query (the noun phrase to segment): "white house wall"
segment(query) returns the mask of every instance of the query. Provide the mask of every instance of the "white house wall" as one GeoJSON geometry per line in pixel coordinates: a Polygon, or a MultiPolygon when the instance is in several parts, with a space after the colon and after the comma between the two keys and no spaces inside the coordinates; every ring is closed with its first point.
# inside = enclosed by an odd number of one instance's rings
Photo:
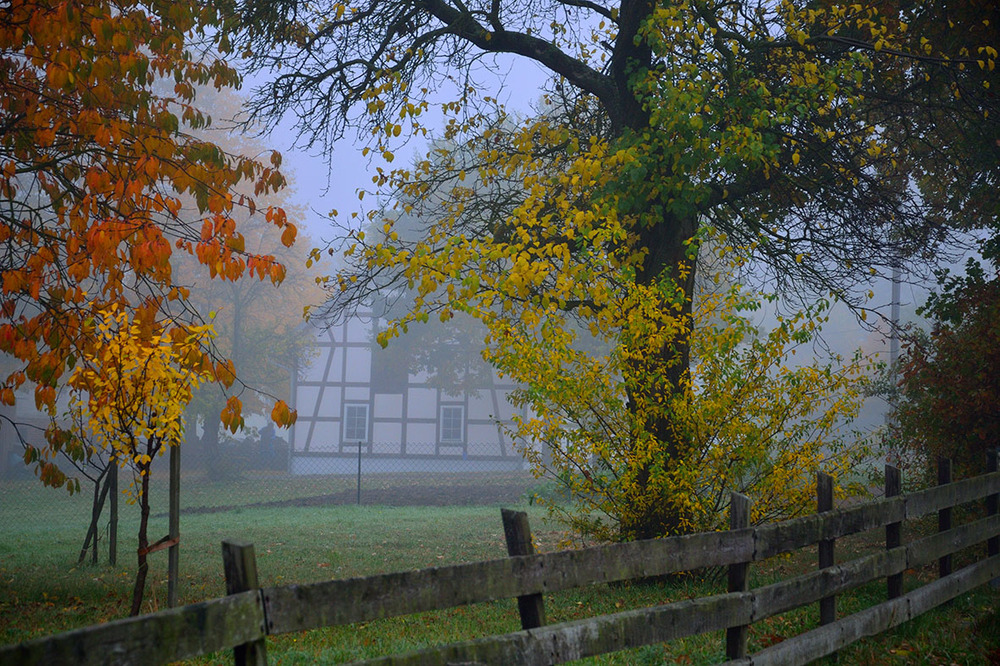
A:
{"type": "Polygon", "coordinates": [[[362,443],[362,457],[397,462],[402,472],[414,468],[403,459],[412,462],[414,458],[446,459],[458,462],[476,459],[499,461],[522,467],[521,459],[497,419],[509,423],[515,411],[505,398],[514,385],[502,383],[495,378],[493,386],[470,395],[450,395],[436,387],[428,386],[426,373],[407,374],[405,391],[394,393],[375,393],[372,384],[372,323],[370,319],[353,319],[347,323],[316,332],[317,354],[309,366],[298,370],[293,399],[299,416],[292,433],[292,472],[319,473],[321,467],[337,472],[340,458],[357,460],[358,441],[344,441],[344,420],[346,405],[368,406],[367,438],[362,443]],[[440,437],[442,404],[462,408],[462,441],[442,442],[440,437]]]}

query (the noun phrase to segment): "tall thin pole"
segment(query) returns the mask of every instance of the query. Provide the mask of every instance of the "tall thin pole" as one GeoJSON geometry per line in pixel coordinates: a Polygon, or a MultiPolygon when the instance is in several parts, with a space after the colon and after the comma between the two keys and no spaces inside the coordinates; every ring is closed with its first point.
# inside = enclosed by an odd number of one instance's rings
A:
{"type": "Polygon", "coordinates": [[[119,464],[116,457],[111,457],[109,461],[109,474],[111,475],[109,479],[110,509],[109,542],[109,563],[113,566],[117,565],[118,519],[119,515],[118,494],[118,486],[119,464]]]}
{"type": "Polygon", "coordinates": [[[889,359],[891,374],[894,384],[897,378],[897,365],[900,344],[899,337],[901,286],[901,272],[899,261],[896,260],[893,267],[892,280],[892,292],[891,311],[890,315],[891,321],[890,342],[889,359]]]}
{"type": "MultiPolygon", "coordinates": [[[[900,342],[899,338],[901,289],[901,275],[900,260],[898,256],[894,261],[892,275],[890,321],[889,376],[891,384],[888,409],[885,416],[885,423],[887,427],[892,425],[897,404],[896,391],[899,383],[898,364],[900,342]]],[[[901,451],[893,441],[888,452],[891,463],[895,466],[900,466],[901,451]]]]}
{"type": "Polygon", "coordinates": [[[177,606],[179,567],[179,521],[180,499],[180,444],[175,444],[169,447],[169,533],[168,537],[172,543],[168,551],[168,607],[173,608],[177,606]]]}

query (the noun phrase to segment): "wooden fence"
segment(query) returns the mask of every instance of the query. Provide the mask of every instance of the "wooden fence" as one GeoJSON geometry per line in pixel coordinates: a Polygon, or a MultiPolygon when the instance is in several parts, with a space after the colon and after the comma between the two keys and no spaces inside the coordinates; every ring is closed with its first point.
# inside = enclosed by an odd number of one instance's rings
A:
{"type": "Polygon", "coordinates": [[[0,648],[0,664],[156,664],[232,648],[237,664],[266,664],[266,636],[517,597],[523,631],[360,662],[366,664],[552,664],[724,629],[729,664],[804,664],[902,623],[1000,576],[1000,476],[994,451],[986,475],[951,483],[949,463],[942,461],[939,486],[902,496],[898,470],[886,466],[886,499],[841,509],[832,509],[832,479],[821,474],[818,484],[818,511],[815,515],[749,528],[749,502],[739,494],[732,497],[731,530],[535,555],[525,513],[502,512],[510,558],[311,584],[259,588],[252,544],[223,542],[223,558],[229,596],[0,648]],[[546,626],[543,594],[584,586],[721,566],[729,567],[729,593],[546,626]],[[747,656],[747,628],[754,623],[814,602],[819,604],[821,626],[747,656]],[[750,590],[747,575],[751,563],[818,543],[820,567],[814,572],[750,590]],[[886,550],[838,564],[833,563],[837,538],[884,526],[886,550]],[[879,579],[886,580],[887,601],[837,620],[836,595],[879,579]],[[903,545],[900,528],[903,521],[937,512],[939,532],[903,545]],[[905,571],[938,561],[941,578],[904,594],[902,577],[905,571]],[[952,525],[952,508],[985,499],[985,517],[957,526],[952,525]],[[952,553],[986,542],[982,558],[952,572],[952,553]]]}

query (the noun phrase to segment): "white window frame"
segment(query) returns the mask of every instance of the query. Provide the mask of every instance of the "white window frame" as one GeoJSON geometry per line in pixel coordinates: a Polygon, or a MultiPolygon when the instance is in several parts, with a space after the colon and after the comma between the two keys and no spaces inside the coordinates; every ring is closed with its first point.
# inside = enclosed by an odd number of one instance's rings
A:
{"type": "Polygon", "coordinates": [[[464,405],[458,404],[442,404],[439,408],[439,439],[442,444],[460,444],[464,443],[465,437],[465,409],[464,405]],[[446,436],[446,430],[451,429],[446,427],[445,419],[446,412],[458,410],[458,438],[450,438],[446,436]]]}
{"type": "Polygon", "coordinates": [[[342,430],[344,443],[348,443],[367,442],[369,438],[368,434],[370,421],[370,406],[366,403],[344,403],[343,428],[342,430]],[[363,410],[364,420],[363,429],[364,437],[349,437],[349,434],[357,434],[353,431],[354,425],[352,422],[351,415],[354,410],[363,410]]]}

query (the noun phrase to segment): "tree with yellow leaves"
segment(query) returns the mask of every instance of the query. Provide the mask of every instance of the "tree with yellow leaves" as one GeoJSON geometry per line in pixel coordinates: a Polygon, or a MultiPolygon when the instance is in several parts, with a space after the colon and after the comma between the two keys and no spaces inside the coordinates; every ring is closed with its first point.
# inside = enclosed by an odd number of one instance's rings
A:
{"type": "MultiPolygon", "coordinates": [[[[557,492],[538,497],[581,538],[613,541],[633,539],[653,507],[663,507],[685,517],[680,531],[724,529],[731,490],[751,497],[753,523],[792,517],[814,506],[816,473],[822,470],[844,478],[870,455],[868,445],[849,427],[862,405],[872,362],[863,358],[795,359],[797,350],[810,356],[830,305],[823,299],[763,330],[753,320],[766,306],[773,310],[778,297],[733,285],[695,297],[691,337],[692,363],[690,382],[655,405],[691,443],[681,456],[663,460],[656,440],[635,441],[634,412],[627,407],[630,384],[628,353],[641,353],[646,316],[634,320],[627,333],[637,336],[626,347],[612,336],[599,336],[605,345],[580,344],[578,328],[557,309],[545,313],[534,327],[520,319],[499,315],[492,319],[487,356],[500,372],[522,385],[511,397],[529,416],[517,419],[509,434],[518,441],[541,443],[526,450],[536,476],[555,483],[557,492]]],[[[861,492],[860,486],[844,486],[847,492],[861,492]]]]}
{"type": "MultiPolygon", "coordinates": [[[[148,570],[148,523],[150,512],[150,488],[152,461],[169,447],[181,445],[184,432],[183,413],[200,383],[214,381],[214,369],[204,356],[203,350],[213,335],[210,326],[170,327],[159,326],[150,332],[141,330],[143,324],[123,307],[111,306],[88,324],[97,343],[94,353],[82,356],[66,381],[71,390],[70,411],[80,445],[108,452],[113,475],[115,465],[130,469],[135,473],[130,495],[140,508],[138,535],[138,570],[133,592],[131,615],[139,614],[148,570]]],[[[98,451],[84,452],[89,457],[98,451]]]]}
{"type": "MultiPolygon", "coordinates": [[[[948,151],[960,129],[997,139],[996,125],[976,125],[999,112],[991,90],[999,43],[994,26],[962,46],[909,30],[911,25],[930,31],[933,3],[705,1],[656,2],[651,0],[516,2],[361,0],[320,2],[246,0],[228,37],[246,51],[252,68],[275,71],[273,83],[261,90],[254,108],[258,118],[296,113],[308,142],[330,142],[353,125],[371,134],[375,151],[390,163],[400,142],[443,125],[444,142],[414,168],[379,169],[374,181],[405,206],[430,213],[424,236],[415,242],[399,236],[389,220],[377,234],[353,227],[346,250],[349,266],[328,282],[338,304],[350,307],[388,288],[412,288],[412,307],[383,336],[383,343],[414,321],[464,312],[485,321],[497,337],[526,330],[560,369],[558,350],[571,348],[565,317],[613,345],[621,389],[611,393],[627,413],[626,450],[639,463],[630,482],[637,497],[649,495],[663,476],[680,476],[698,451],[695,433],[672,405],[692,392],[693,294],[701,228],[711,224],[738,253],[770,271],[781,285],[850,297],[850,287],[903,257],[927,250],[951,226],[980,226],[994,216],[996,197],[987,186],[994,175],[970,151],[948,151]],[[486,69],[513,61],[541,67],[551,74],[540,114],[524,119],[509,115],[497,95],[476,85],[486,69]]],[[[682,532],[697,522],[694,505],[656,501],[643,503],[620,530],[629,539],[682,532]]],[[[568,364],[551,381],[567,380],[568,364]]]]}

